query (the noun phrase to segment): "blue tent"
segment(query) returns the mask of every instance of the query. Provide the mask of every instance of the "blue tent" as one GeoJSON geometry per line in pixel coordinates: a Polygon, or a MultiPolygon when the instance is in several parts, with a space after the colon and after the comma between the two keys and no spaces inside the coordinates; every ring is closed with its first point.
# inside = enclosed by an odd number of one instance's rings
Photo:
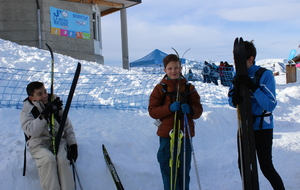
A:
{"type": "Polygon", "coordinates": [[[163,61],[162,61],[168,54],[165,53],[157,49],[156,49],[150,53],[142,58],[137,60],[130,63],[130,67],[163,67],[163,61]]]}

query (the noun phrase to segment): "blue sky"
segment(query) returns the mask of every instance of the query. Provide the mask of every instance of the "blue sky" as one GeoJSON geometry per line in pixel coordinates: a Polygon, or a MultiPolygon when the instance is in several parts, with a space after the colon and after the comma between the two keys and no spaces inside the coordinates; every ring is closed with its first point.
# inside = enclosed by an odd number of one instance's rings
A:
{"type": "MultiPolygon", "coordinates": [[[[185,54],[185,58],[199,60],[208,60],[233,62],[232,50],[233,48],[233,42],[236,37],[243,37],[246,41],[254,40],[258,53],[257,60],[272,58],[287,58],[291,49],[296,49],[300,43],[300,16],[299,12],[300,0],[254,0],[250,1],[232,0],[217,0],[213,1],[201,0],[142,0],[142,3],[131,8],[127,9],[128,39],[129,47],[129,61],[132,62],[146,55],[155,49],[159,49],[166,53],[174,53],[171,47],[173,47],[182,55],[187,49],[192,48],[185,54]]],[[[119,12],[103,17],[102,18],[102,29],[103,51],[105,65],[122,67],[120,16],[119,12]]]]}

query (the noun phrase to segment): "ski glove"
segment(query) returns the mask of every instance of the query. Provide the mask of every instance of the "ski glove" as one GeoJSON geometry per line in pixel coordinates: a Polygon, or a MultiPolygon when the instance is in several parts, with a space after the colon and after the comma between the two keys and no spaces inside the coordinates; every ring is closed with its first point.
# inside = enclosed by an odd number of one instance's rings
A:
{"type": "Polygon", "coordinates": [[[256,83],[255,85],[253,81],[249,76],[245,75],[240,75],[235,78],[235,79],[237,83],[244,85],[249,88],[249,89],[252,93],[255,92],[258,87],[258,86],[256,83]]]}
{"type": "Polygon", "coordinates": [[[58,96],[53,102],[49,103],[48,104],[46,107],[41,113],[42,116],[47,119],[48,118],[50,114],[55,113],[56,113],[60,110],[62,109],[62,104],[63,106],[62,102],[58,96]]]}
{"type": "Polygon", "coordinates": [[[237,105],[242,103],[243,101],[243,97],[238,93],[234,92],[232,98],[232,102],[234,106],[238,106],[237,105]]]}
{"type": "Polygon", "coordinates": [[[177,102],[173,102],[170,106],[170,110],[173,112],[180,110],[180,101],[175,101],[177,102]]]}
{"type": "Polygon", "coordinates": [[[182,113],[186,114],[190,114],[190,106],[187,104],[182,104],[181,107],[182,113]]]}
{"type": "Polygon", "coordinates": [[[68,154],[67,158],[72,162],[70,163],[74,162],[75,163],[77,159],[78,155],[78,149],[77,144],[72,144],[69,148],[68,154]]]}

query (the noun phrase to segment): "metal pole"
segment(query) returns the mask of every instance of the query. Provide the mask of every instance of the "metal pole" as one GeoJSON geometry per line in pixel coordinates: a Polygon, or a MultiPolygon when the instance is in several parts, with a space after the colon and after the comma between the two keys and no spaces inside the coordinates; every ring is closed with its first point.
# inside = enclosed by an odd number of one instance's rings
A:
{"type": "Polygon", "coordinates": [[[38,35],[39,47],[40,49],[42,48],[42,44],[41,29],[41,21],[40,8],[38,0],[36,0],[37,8],[37,16],[38,22],[37,20],[38,28],[38,35]]]}
{"type": "Polygon", "coordinates": [[[122,47],[122,56],[123,68],[125,69],[129,69],[129,59],[128,46],[128,42],[127,25],[127,18],[126,9],[124,8],[120,10],[121,29],[122,47]]]}

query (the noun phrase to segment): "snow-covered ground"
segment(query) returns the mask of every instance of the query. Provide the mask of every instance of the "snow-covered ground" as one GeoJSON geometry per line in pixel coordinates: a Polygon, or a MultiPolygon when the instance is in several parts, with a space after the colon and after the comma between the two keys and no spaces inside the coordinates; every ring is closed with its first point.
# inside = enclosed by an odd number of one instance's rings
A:
{"type": "MultiPolygon", "coordinates": [[[[145,109],[124,110],[110,109],[80,109],[70,109],[69,116],[74,126],[79,146],[79,157],[76,164],[83,188],[87,190],[111,190],[115,189],[113,182],[102,155],[101,144],[105,145],[114,163],[125,189],[132,190],[159,190],[163,189],[160,171],[156,156],[158,145],[158,137],[156,133],[156,127],[145,109]]],[[[204,112],[200,119],[196,120],[196,135],[193,140],[200,177],[202,190],[237,190],[242,189],[241,181],[237,165],[237,156],[236,135],[237,129],[236,110],[227,105],[213,104],[203,104],[204,112]]],[[[273,155],[274,165],[284,182],[287,190],[298,190],[300,186],[300,89],[300,83],[285,84],[285,75],[279,63],[283,63],[283,59],[258,60],[256,64],[263,65],[275,71],[280,71],[280,75],[275,77],[277,82],[277,95],[278,105],[274,112],[275,120],[273,155]]],[[[23,162],[24,137],[20,127],[19,118],[20,109],[12,108],[0,108],[0,115],[1,130],[0,135],[0,179],[1,189],[8,190],[39,190],[40,188],[36,166],[28,151],[27,153],[27,172],[25,177],[22,176],[23,162]]],[[[45,68],[41,65],[50,64],[50,52],[26,46],[22,46],[0,39],[0,67],[28,69],[35,70],[49,70],[49,65],[45,68]]],[[[99,65],[91,62],[81,61],[83,73],[131,73],[120,68],[99,65]]],[[[55,54],[56,72],[73,72],[78,60],[65,56],[55,54]]],[[[259,171],[260,190],[272,190],[271,186],[259,171]]],[[[198,189],[194,167],[192,164],[190,190],[198,189]]],[[[218,99],[225,94],[218,93],[219,86],[211,85],[211,90],[215,90],[215,96],[209,97],[218,99]]],[[[198,91],[201,97],[203,91],[202,87],[198,86],[198,91]]]]}

